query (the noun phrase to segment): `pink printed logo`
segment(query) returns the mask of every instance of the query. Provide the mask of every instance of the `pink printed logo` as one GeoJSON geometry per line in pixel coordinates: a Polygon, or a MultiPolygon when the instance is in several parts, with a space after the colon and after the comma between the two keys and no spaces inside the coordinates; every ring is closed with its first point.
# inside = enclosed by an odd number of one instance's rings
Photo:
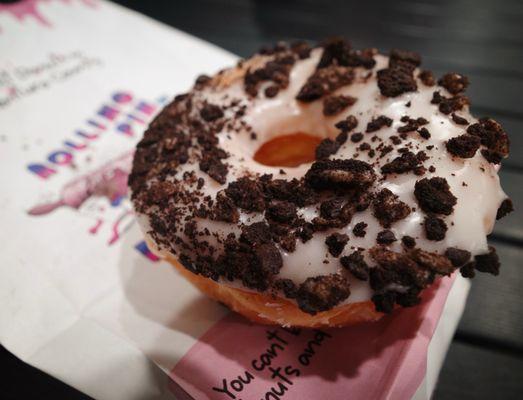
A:
{"type": "MultiPolygon", "coordinates": [[[[54,0],[24,0],[22,1],[14,2],[10,4],[0,4],[0,15],[5,14],[10,15],[17,20],[21,22],[28,18],[35,20],[43,26],[48,27],[52,26],[51,22],[46,19],[39,9],[40,3],[49,2],[54,0]]],[[[59,0],[64,4],[70,4],[73,2],[78,2],[83,4],[92,8],[96,7],[97,2],[94,0],[59,0]]]]}

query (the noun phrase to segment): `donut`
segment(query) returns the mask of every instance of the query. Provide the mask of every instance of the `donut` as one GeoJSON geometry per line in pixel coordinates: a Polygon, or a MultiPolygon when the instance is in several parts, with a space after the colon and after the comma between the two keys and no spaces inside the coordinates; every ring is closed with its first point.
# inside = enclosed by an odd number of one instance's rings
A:
{"type": "Polygon", "coordinates": [[[437,79],[429,70],[420,69],[421,59],[417,53],[396,49],[383,56],[374,49],[356,50],[346,39],[335,37],[313,46],[303,42],[279,43],[211,76],[199,75],[190,91],[176,96],[151,122],[137,146],[129,179],[131,198],[138,222],[152,251],[172,264],[182,276],[204,293],[257,323],[307,327],[332,327],[376,320],[396,309],[418,305],[424,289],[457,270],[470,279],[479,271],[497,275],[501,264],[495,250],[486,242],[495,222],[514,208],[499,184],[498,169],[509,152],[509,138],[500,124],[491,118],[475,118],[469,113],[468,77],[450,72],[437,79]]]}

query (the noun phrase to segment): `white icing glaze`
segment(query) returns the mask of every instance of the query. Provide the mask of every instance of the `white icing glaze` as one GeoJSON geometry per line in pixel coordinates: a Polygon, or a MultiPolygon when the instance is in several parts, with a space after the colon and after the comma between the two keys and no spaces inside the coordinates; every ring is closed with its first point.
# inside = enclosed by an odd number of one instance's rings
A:
{"type": "MultiPolygon", "coordinates": [[[[486,236],[492,231],[498,206],[506,196],[501,189],[496,167],[486,161],[479,152],[471,159],[452,158],[445,148],[445,141],[464,133],[465,128],[454,123],[450,117],[439,112],[436,106],[430,103],[434,90],[440,90],[443,95],[449,96],[445,89],[425,86],[418,79],[418,91],[404,94],[393,99],[381,96],[376,80],[376,71],[387,66],[388,58],[380,55],[375,57],[377,63],[370,78],[365,81],[368,70],[357,68],[355,81],[333,93],[357,97],[357,103],[333,117],[325,117],[322,112],[322,100],[302,104],[294,98],[314,70],[322,50],[314,50],[310,58],[296,62],[292,70],[289,87],[270,100],[262,96],[250,101],[244,118],[257,134],[257,140],[252,140],[249,134],[222,131],[219,135],[220,145],[230,153],[227,163],[231,166],[226,183],[222,186],[197,169],[197,164],[182,165],[177,174],[178,179],[186,171],[192,171],[205,180],[204,192],[214,198],[217,192],[249,171],[260,174],[271,173],[279,179],[301,178],[311,165],[305,164],[295,168],[270,167],[254,162],[253,157],[260,145],[274,137],[289,133],[302,132],[333,139],[340,132],[333,125],[350,114],[357,117],[359,124],[353,132],[364,132],[367,124],[373,117],[384,115],[393,119],[393,124],[365,137],[376,135],[384,139],[397,134],[401,116],[408,115],[413,118],[422,117],[430,121],[425,127],[431,132],[431,139],[425,140],[415,133],[410,133],[408,141],[417,142],[430,158],[424,165],[435,165],[435,173],[427,172],[423,177],[437,176],[446,178],[452,192],[458,199],[453,213],[445,219],[448,229],[445,239],[439,242],[426,240],[421,223],[426,215],[419,208],[413,194],[415,182],[422,178],[411,173],[390,176],[375,189],[387,187],[412,208],[417,209],[406,218],[393,224],[391,228],[398,239],[405,235],[413,236],[421,249],[443,253],[450,245],[469,250],[473,255],[488,252],[486,236]],[[435,146],[431,151],[424,150],[427,145],[435,146]],[[278,174],[281,168],[285,171],[285,175],[278,174]]],[[[350,239],[342,255],[347,255],[354,251],[351,247],[369,248],[374,246],[377,233],[383,229],[369,209],[355,214],[350,224],[343,228],[316,233],[306,244],[298,240],[296,250],[291,253],[282,252],[284,261],[279,276],[293,280],[297,284],[312,276],[341,273],[347,276],[351,284],[351,295],[345,303],[370,300],[371,292],[368,283],[355,279],[341,267],[339,260],[328,253],[324,238],[335,231],[349,235],[350,239]],[[352,234],[353,225],[362,221],[368,224],[366,237],[358,238],[352,234]]],[[[229,86],[219,91],[207,89],[200,93],[212,104],[224,103],[224,97],[246,99],[242,80],[238,79],[229,86]]],[[[239,234],[238,225],[202,219],[197,221],[199,230],[207,228],[224,236],[231,232],[239,234]]],[[[359,160],[371,162],[376,160],[356,150],[357,145],[349,140],[330,158],[349,159],[356,153],[360,153],[359,160]]],[[[260,214],[241,212],[240,222],[249,224],[261,219],[260,214]]],[[[316,206],[299,209],[299,214],[309,221],[317,215],[316,206]]],[[[379,161],[381,166],[398,156],[396,145],[394,150],[379,161]]],[[[472,123],[476,122],[466,107],[457,113],[472,123]]],[[[145,233],[149,231],[148,219],[142,216],[138,219],[145,233]]],[[[401,251],[399,239],[390,249],[401,251]]],[[[224,282],[229,285],[241,286],[241,282],[224,282]]],[[[218,245],[212,237],[206,238],[213,244],[218,245]]]]}

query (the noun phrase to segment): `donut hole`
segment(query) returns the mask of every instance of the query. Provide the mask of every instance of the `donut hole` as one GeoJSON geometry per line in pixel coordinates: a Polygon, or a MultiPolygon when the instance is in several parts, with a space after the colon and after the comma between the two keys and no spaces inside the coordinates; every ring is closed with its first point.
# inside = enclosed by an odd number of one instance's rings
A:
{"type": "Polygon", "coordinates": [[[315,151],[322,138],[307,133],[299,132],[277,136],[265,142],[258,148],[253,157],[255,161],[266,166],[279,167],[296,167],[303,164],[315,161],[315,151]]]}

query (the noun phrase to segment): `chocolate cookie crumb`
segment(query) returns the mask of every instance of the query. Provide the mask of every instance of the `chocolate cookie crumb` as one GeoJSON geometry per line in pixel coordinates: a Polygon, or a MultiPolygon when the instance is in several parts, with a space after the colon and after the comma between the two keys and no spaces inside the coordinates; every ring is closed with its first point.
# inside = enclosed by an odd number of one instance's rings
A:
{"type": "Polygon", "coordinates": [[[333,116],[338,114],[348,107],[354,104],[357,99],[351,96],[338,95],[340,96],[329,96],[324,99],[323,106],[323,114],[326,116],[333,116]]]}
{"type": "Polygon", "coordinates": [[[329,219],[336,219],[341,217],[343,212],[344,206],[346,205],[346,201],[341,198],[336,198],[328,200],[321,203],[320,208],[320,214],[322,218],[329,219]]]}
{"type": "Polygon", "coordinates": [[[389,314],[393,311],[396,300],[396,293],[391,291],[380,293],[374,294],[371,299],[375,306],[376,311],[384,313],[389,314]]]}
{"type": "Polygon", "coordinates": [[[340,258],[340,262],[343,267],[349,271],[352,275],[358,279],[363,281],[367,281],[369,276],[369,267],[365,261],[361,251],[355,251],[348,256],[344,256],[340,258]]]}
{"type": "Polygon", "coordinates": [[[392,124],[393,120],[390,118],[383,115],[380,116],[375,118],[374,118],[368,123],[366,128],[366,132],[369,133],[377,131],[383,127],[385,126],[390,127],[392,124]]]}
{"type": "Polygon", "coordinates": [[[428,240],[436,241],[440,241],[444,239],[448,228],[444,220],[434,216],[430,215],[425,217],[424,224],[425,233],[428,240]]]}
{"type": "Polygon", "coordinates": [[[428,140],[431,136],[430,132],[427,128],[423,127],[421,129],[420,127],[417,131],[421,137],[428,140]]]}
{"type": "Polygon", "coordinates": [[[461,110],[465,106],[470,104],[468,97],[460,94],[454,96],[449,98],[441,95],[439,91],[435,91],[433,94],[433,97],[431,101],[432,104],[438,104],[438,108],[440,112],[447,115],[453,112],[461,110]]]}
{"type": "Polygon", "coordinates": [[[463,277],[466,278],[473,278],[475,275],[475,262],[473,261],[467,263],[460,268],[460,272],[463,277]]]}
{"type": "Polygon", "coordinates": [[[214,219],[221,221],[232,223],[237,223],[239,220],[239,213],[236,206],[232,200],[222,191],[217,193],[217,196],[213,212],[214,219]]]}
{"type": "Polygon", "coordinates": [[[375,181],[376,176],[371,165],[362,161],[351,159],[344,160],[340,159],[324,160],[314,162],[311,167],[307,172],[305,176],[305,180],[313,189],[317,190],[367,188],[375,181]]]}
{"type": "Polygon", "coordinates": [[[414,238],[410,236],[406,235],[402,237],[402,241],[403,245],[407,248],[413,248],[416,246],[416,242],[414,238]]]}
{"type": "Polygon", "coordinates": [[[357,237],[365,237],[366,235],[366,229],[368,225],[368,224],[364,222],[360,222],[356,224],[355,224],[353,228],[353,234],[357,237]]]}
{"type": "Polygon", "coordinates": [[[470,260],[471,254],[469,251],[461,249],[454,247],[449,247],[445,252],[445,256],[449,259],[453,266],[457,268],[462,266],[470,260]]]}
{"type": "Polygon", "coordinates": [[[494,275],[498,275],[499,273],[500,264],[498,256],[494,247],[489,246],[489,252],[487,253],[475,256],[475,269],[481,272],[485,272],[494,275]]]}
{"type": "Polygon", "coordinates": [[[436,82],[435,78],[432,72],[428,70],[424,70],[419,73],[418,77],[422,82],[425,85],[431,87],[429,86],[433,86],[437,83],[436,82]]]}
{"type": "Polygon", "coordinates": [[[281,290],[287,298],[292,299],[296,298],[298,288],[297,287],[292,280],[288,279],[279,279],[274,282],[274,288],[277,290],[281,290]]]}
{"type": "Polygon", "coordinates": [[[394,173],[399,174],[406,173],[414,170],[421,165],[427,159],[426,152],[421,151],[416,154],[409,151],[402,154],[394,159],[390,162],[386,164],[381,167],[381,172],[384,174],[390,174],[394,173]]]}
{"type": "Polygon", "coordinates": [[[343,132],[349,132],[357,127],[358,123],[358,122],[357,118],[353,115],[349,115],[346,119],[340,121],[335,124],[335,127],[339,129],[343,132]]]}
{"type": "Polygon", "coordinates": [[[314,232],[314,228],[312,224],[310,223],[305,223],[301,228],[298,233],[298,235],[303,243],[305,243],[311,239],[312,239],[314,232]]]}
{"type": "Polygon", "coordinates": [[[253,97],[257,96],[258,92],[258,86],[263,82],[269,81],[273,83],[266,89],[265,94],[267,97],[276,96],[279,90],[287,88],[289,84],[289,78],[290,72],[296,60],[296,55],[288,51],[286,46],[281,45],[277,51],[273,49],[265,54],[276,54],[263,66],[254,70],[249,69],[244,76],[244,88],[247,94],[253,97]]]}
{"type": "Polygon", "coordinates": [[[231,182],[225,190],[227,195],[232,199],[237,206],[247,211],[264,211],[265,207],[264,197],[260,183],[247,177],[243,177],[234,182],[231,182]]]}
{"type": "Polygon", "coordinates": [[[268,243],[272,242],[272,237],[269,225],[264,222],[258,222],[242,227],[242,232],[239,240],[250,245],[268,243]]]}
{"type": "Polygon", "coordinates": [[[508,214],[512,212],[514,209],[512,200],[509,198],[507,198],[502,201],[497,211],[496,217],[496,221],[504,217],[508,214]]]}
{"type": "Polygon", "coordinates": [[[421,64],[421,57],[418,53],[406,50],[398,49],[392,49],[389,54],[389,67],[404,66],[409,69],[413,70],[421,64]]]}
{"type": "Polygon", "coordinates": [[[418,90],[417,89],[417,85],[415,80],[412,75],[412,70],[401,66],[391,67],[377,71],[378,86],[381,94],[387,97],[396,97],[404,93],[418,90]]]}
{"type": "Polygon", "coordinates": [[[468,134],[464,134],[450,139],[446,142],[446,147],[448,152],[455,156],[462,158],[472,158],[480,147],[481,141],[479,137],[468,134]]]}
{"type": "Polygon", "coordinates": [[[219,106],[207,103],[206,103],[200,111],[200,114],[203,119],[208,122],[211,122],[219,118],[223,117],[224,114],[222,110],[219,106]]]}
{"type": "Polygon", "coordinates": [[[324,275],[308,278],[300,285],[296,294],[296,298],[299,308],[303,311],[312,315],[322,311],[326,311],[332,308],[350,296],[349,282],[341,275],[335,274],[330,275],[324,275]]]}
{"type": "Polygon", "coordinates": [[[346,132],[341,132],[336,136],[335,140],[340,146],[344,144],[347,141],[348,137],[348,133],[346,132]]]}
{"type": "Polygon", "coordinates": [[[339,257],[346,245],[349,240],[349,238],[346,234],[334,233],[326,238],[325,242],[331,255],[334,257],[339,257]]]}
{"type": "Polygon", "coordinates": [[[388,228],[395,222],[405,218],[410,214],[411,210],[407,204],[399,200],[397,195],[396,195],[388,189],[382,189],[376,196],[373,202],[373,214],[378,220],[383,227],[388,228]]]}
{"type": "Polygon", "coordinates": [[[430,213],[449,215],[453,212],[453,209],[457,202],[457,198],[451,193],[450,188],[445,178],[437,177],[425,178],[416,182],[415,187],[414,194],[419,204],[423,211],[430,213]]]}
{"type": "Polygon", "coordinates": [[[467,133],[479,137],[482,145],[486,146],[488,148],[481,151],[482,155],[490,162],[496,164],[500,163],[504,157],[508,156],[510,144],[508,136],[499,123],[491,118],[482,118],[479,122],[471,125],[467,129],[467,133]]]}
{"type": "Polygon", "coordinates": [[[397,240],[394,233],[390,230],[383,230],[378,233],[377,238],[376,240],[378,244],[382,244],[387,245],[392,243],[396,241],[397,240]]]}
{"type": "Polygon", "coordinates": [[[268,204],[266,211],[266,217],[271,220],[286,224],[291,224],[297,217],[297,210],[296,205],[290,202],[273,200],[268,204]]]}
{"type": "Polygon", "coordinates": [[[419,249],[414,249],[409,252],[409,256],[419,265],[435,273],[442,275],[450,275],[454,271],[454,267],[447,257],[434,253],[426,251],[419,249]]]}
{"type": "Polygon", "coordinates": [[[304,102],[311,102],[321,98],[344,86],[345,86],[353,82],[354,76],[354,71],[350,68],[332,65],[331,66],[316,70],[308,79],[299,92],[296,97],[297,100],[304,102]]]}
{"type": "Polygon", "coordinates": [[[467,125],[469,124],[468,120],[462,117],[457,115],[456,113],[452,113],[451,116],[453,122],[459,125],[467,125]]]}
{"type": "Polygon", "coordinates": [[[351,140],[353,143],[357,143],[361,141],[363,138],[363,134],[360,132],[358,132],[351,135],[351,140]]]}
{"type": "Polygon", "coordinates": [[[315,153],[316,159],[319,160],[328,158],[331,155],[335,154],[338,150],[340,146],[340,144],[336,141],[331,140],[333,139],[326,138],[321,141],[316,148],[315,153]]]}
{"type": "Polygon", "coordinates": [[[217,157],[211,153],[204,153],[202,158],[199,163],[200,170],[204,172],[217,182],[221,184],[226,184],[226,177],[228,173],[228,166],[225,164],[217,157]]]}
{"type": "Polygon", "coordinates": [[[456,73],[448,73],[438,80],[438,84],[446,89],[452,94],[455,95],[464,91],[468,85],[469,81],[467,77],[456,73]]]}

